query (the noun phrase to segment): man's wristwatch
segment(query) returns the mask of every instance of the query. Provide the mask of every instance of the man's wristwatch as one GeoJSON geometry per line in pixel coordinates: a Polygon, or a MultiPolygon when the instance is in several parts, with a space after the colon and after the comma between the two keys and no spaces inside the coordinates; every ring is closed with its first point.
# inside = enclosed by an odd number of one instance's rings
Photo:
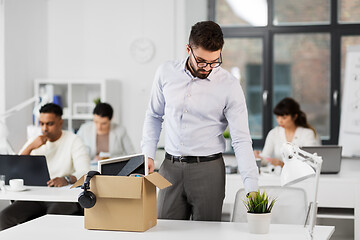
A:
{"type": "Polygon", "coordinates": [[[71,184],[71,177],[69,176],[64,176],[65,180],[69,183],[67,184],[71,184]]]}

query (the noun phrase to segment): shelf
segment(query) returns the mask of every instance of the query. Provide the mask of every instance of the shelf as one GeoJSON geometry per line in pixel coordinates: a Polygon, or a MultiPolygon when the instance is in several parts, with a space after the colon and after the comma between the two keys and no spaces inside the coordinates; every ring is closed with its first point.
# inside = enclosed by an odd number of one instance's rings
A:
{"type": "Polygon", "coordinates": [[[336,214],[319,214],[318,213],[317,218],[332,219],[345,219],[354,220],[355,218],[355,217],[350,215],[336,214]]]}
{"type": "Polygon", "coordinates": [[[93,114],[75,114],[77,115],[73,115],[72,118],[72,119],[77,120],[92,120],[93,118],[93,114]]]}
{"type": "Polygon", "coordinates": [[[317,218],[332,219],[345,219],[354,220],[355,218],[354,213],[354,209],[350,208],[318,208],[318,211],[317,218]]]}
{"type": "MultiPolygon", "coordinates": [[[[86,114],[82,115],[79,114],[71,116],[71,119],[74,120],[91,120],[93,119],[93,115],[86,114]]],[[[67,114],[66,116],[62,116],[62,119],[66,120],[70,119],[70,118],[67,114]]]]}
{"type": "MultiPolygon", "coordinates": [[[[63,128],[72,131],[76,131],[84,122],[93,120],[92,110],[95,106],[93,103],[94,99],[100,98],[101,102],[106,102],[112,105],[113,109],[120,109],[121,97],[119,93],[120,87],[118,80],[70,78],[64,79],[35,79],[34,92],[36,96],[47,96],[51,99],[55,96],[61,96],[62,104],[64,106],[62,119],[66,120],[63,128]]],[[[119,121],[120,112],[116,111],[115,110],[113,118],[115,121],[119,121]]]]}

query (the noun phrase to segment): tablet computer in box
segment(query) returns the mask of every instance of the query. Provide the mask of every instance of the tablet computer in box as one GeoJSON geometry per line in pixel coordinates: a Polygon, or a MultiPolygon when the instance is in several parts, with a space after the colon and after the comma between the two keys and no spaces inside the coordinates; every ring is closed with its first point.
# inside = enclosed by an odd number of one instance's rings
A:
{"type": "Polygon", "coordinates": [[[124,156],[98,161],[98,170],[102,175],[123,176],[129,176],[133,174],[148,175],[148,160],[145,154],[133,154],[135,155],[130,155],[124,156]]]}

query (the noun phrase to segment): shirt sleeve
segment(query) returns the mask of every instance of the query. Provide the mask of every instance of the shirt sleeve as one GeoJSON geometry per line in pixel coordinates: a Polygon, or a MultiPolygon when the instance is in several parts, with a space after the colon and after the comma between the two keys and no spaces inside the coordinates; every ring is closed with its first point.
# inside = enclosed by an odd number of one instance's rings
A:
{"type": "Polygon", "coordinates": [[[229,89],[229,95],[226,107],[224,111],[225,116],[228,122],[228,124],[232,141],[232,145],[234,149],[236,158],[238,163],[238,168],[241,175],[246,192],[258,191],[258,169],[256,163],[255,158],[252,147],[252,142],[249,130],[248,121],[248,116],[246,104],[244,95],[241,86],[236,79],[231,89],[229,89]]]}
{"type": "Polygon", "coordinates": [[[304,128],[302,132],[303,132],[301,137],[303,138],[301,140],[302,144],[300,145],[305,146],[317,146],[321,145],[320,139],[317,134],[316,136],[313,130],[308,128],[304,128]]]}
{"type": "Polygon", "coordinates": [[[75,170],[73,174],[77,179],[78,179],[89,171],[90,171],[90,158],[87,151],[85,146],[82,142],[79,136],[76,135],[71,148],[71,155],[73,163],[74,169],[75,170]]]}
{"type": "Polygon", "coordinates": [[[163,68],[160,66],[155,75],[154,83],[153,84],[151,94],[150,101],[145,117],[143,129],[143,133],[141,145],[142,152],[146,154],[149,158],[155,159],[155,155],[158,141],[159,141],[162,124],[163,120],[165,103],[165,99],[163,93],[161,73],[163,68]]]}
{"type": "Polygon", "coordinates": [[[82,139],[86,138],[85,137],[85,127],[86,129],[85,124],[87,123],[83,123],[80,127],[76,134],[82,139]]]}
{"type": "Polygon", "coordinates": [[[22,152],[36,139],[34,138],[30,138],[32,139],[27,140],[25,144],[23,146],[18,153],[20,156],[22,152]]]}

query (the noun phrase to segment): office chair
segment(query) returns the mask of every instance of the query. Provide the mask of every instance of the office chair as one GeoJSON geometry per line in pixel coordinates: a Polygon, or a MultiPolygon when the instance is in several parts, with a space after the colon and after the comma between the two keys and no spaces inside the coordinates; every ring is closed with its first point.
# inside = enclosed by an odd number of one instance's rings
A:
{"type": "MultiPolygon", "coordinates": [[[[299,188],[290,187],[270,186],[263,186],[259,188],[261,192],[265,190],[268,195],[272,198],[276,198],[277,199],[272,210],[271,217],[271,224],[304,224],[305,222],[308,206],[307,198],[306,193],[303,189],[299,188]]],[[[247,217],[246,215],[247,211],[245,206],[243,202],[246,198],[246,194],[243,188],[237,191],[235,199],[234,207],[231,220],[233,222],[247,222],[247,217]]]]}

